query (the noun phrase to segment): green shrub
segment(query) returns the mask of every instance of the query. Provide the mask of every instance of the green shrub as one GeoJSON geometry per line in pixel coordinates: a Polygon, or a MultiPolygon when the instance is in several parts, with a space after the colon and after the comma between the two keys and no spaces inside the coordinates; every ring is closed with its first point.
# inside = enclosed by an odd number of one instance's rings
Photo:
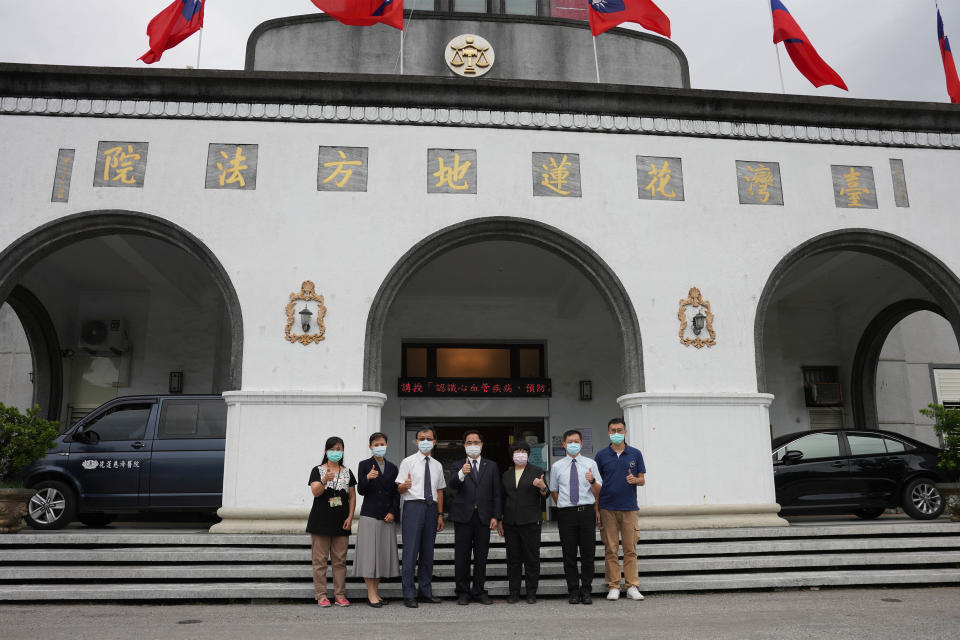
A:
{"type": "Polygon", "coordinates": [[[951,472],[960,480],[960,409],[947,408],[939,404],[930,404],[927,409],[921,409],[920,413],[934,420],[934,429],[942,441],[942,448],[938,456],[938,467],[951,472]]]}
{"type": "Polygon", "coordinates": [[[39,417],[39,407],[35,407],[24,413],[14,407],[10,407],[0,403],[0,482],[6,481],[7,485],[16,486],[16,482],[10,482],[22,469],[44,456],[53,445],[55,439],[58,435],[58,422],[45,420],[39,417]]]}

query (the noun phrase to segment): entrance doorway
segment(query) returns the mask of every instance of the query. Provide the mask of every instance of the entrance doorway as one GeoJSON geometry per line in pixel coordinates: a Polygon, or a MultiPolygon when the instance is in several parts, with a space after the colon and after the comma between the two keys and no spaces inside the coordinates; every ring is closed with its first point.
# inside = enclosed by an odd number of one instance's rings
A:
{"type": "MultiPolygon", "coordinates": [[[[480,432],[483,442],[482,456],[496,464],[500,474],[513,464],[509,449],[510,445],[519,440],[526,440],[531,446],[530,463],[547,469],[547,454],[545,436],[545,421],[527,418],[509,419],[448,419],[406,418],[405,423],[405,457],[416,452],[416,432],[428,425],[436,430],[437,440],[432,454],[443,466],[445,478],[449,479],[451,473],[458,469],[465,456],[463,441],[465,432],[470,428],[480,432]]],[[[457,492],[449,487],[445,492],[445,506],[457,492]]]]}

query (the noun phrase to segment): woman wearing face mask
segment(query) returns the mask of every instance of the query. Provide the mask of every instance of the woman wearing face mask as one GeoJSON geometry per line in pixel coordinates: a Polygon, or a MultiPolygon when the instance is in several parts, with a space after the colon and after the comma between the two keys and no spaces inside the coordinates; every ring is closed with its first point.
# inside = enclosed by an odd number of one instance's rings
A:
{"type": "Polygon", "coordinates": [[[505,539],[509,588],[508,603],[516,603],[520,600],[521,580],[522,574],[525,569],[526,602],[532,604],[536,603],[540,566],[541,527],[548,481],[544,470],[528,462],[531,449],[526,441],[517,441],[509,448],[515,466],[506,470],[502,475],[503,517],[498,526],[498,534],[505,539]]]}
{"type": "Polygon", "coordinates": [[[352,576],[364,578],[368,593],[368,604],[372,607],[379,608],[389,603],[378,595],[378,586],[381,579],[400,576],[396,534],[396,521],[399,517],[400,495],[396,490],[397,466],[385,459],[387,448],[387,436],[379,431],[370,436],[369,443],[372,457],[359,463],[358,470],[359,483],[356,490],[364,497],[359,518],[355,557],[352,576]]]}
{"type": "Polygon", "coordinates": [[[313,468],[308,482],[314,497],[312,508],[308,520],[306,531],[311,534],[313,577],[316,597],[319,607],[331,607],[326,592],[326,572],[328,556],[332,562],[335,603],[339,606],[350,606],[346,596],[346,559],[348,543],[356,501],[355,489],[356,481],[351,471],[343,465],[344,442],[340,437],[329,437],[325,445],[325,454],[319,466],[313,468]]]}

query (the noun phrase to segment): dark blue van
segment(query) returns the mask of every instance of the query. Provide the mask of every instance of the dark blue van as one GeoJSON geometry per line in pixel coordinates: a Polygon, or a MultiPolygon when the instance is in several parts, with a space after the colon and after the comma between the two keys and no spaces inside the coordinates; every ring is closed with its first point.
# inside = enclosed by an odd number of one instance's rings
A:
{"type": "Polygon", "coordinates": [[[44,458],[24,470],[22,476],[25,486],[38,490],[28,504],[27,523],[35,529],[60,529],[76,519],[89,526],[105,526],[114,520],[118,514],[167,511],[214,511],[221,506],[227,408],[221,396],[178,396],[131,396],[114,399],[97,408],[60,436],[44,458]]]}

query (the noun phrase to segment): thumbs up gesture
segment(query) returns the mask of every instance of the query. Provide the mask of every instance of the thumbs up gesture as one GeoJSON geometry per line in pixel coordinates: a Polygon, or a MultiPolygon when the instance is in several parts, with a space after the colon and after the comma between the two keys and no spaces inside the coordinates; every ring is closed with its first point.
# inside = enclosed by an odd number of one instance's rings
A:
{"type": "Polygon", "coordinates": [[[379,475],[379,472],[376,466],[377,465],[373,465],[370,471],[366,476],[367,479],[370,480],[376,479],[379,475]]]}
{"type": "Polygon", "coordinates": [[[472,470],[469,459],[467,459],[464,464],[461,471],[462,471],[463,475],[466,476],[471,474],[472,470]]]}
{"type": "Polygon", "coordinates": [[[533,480],[533,486],[539,489],[545,489],[546,485],[544,479],[544,474],[541,474],[541,476],[533,480]]]}
{"type": "Polygon", "coordinates": [[[585,475],[585,479],[590,483],[594,483],[594,477],[590,468],[588,468],[585,475]]]}
{"type": "Polygon", "coordinates": [[[324,474],[322,482],[325,484],[333,480],[335,474],[331,468],[327,467],[324,474]]]}
{"type": "Polygon", "coordinates": [[[412,477],[410,473],[409,472],[406,480],[403,484],[405,491],[407,491],[411,489],[412,485],[412,477]]]}
{"type": "Polygon", "coordinates": [[[626,480],[628,484],[633,485],[637,484],[638,480],[631,470],[626,477],[626,480]]]}

